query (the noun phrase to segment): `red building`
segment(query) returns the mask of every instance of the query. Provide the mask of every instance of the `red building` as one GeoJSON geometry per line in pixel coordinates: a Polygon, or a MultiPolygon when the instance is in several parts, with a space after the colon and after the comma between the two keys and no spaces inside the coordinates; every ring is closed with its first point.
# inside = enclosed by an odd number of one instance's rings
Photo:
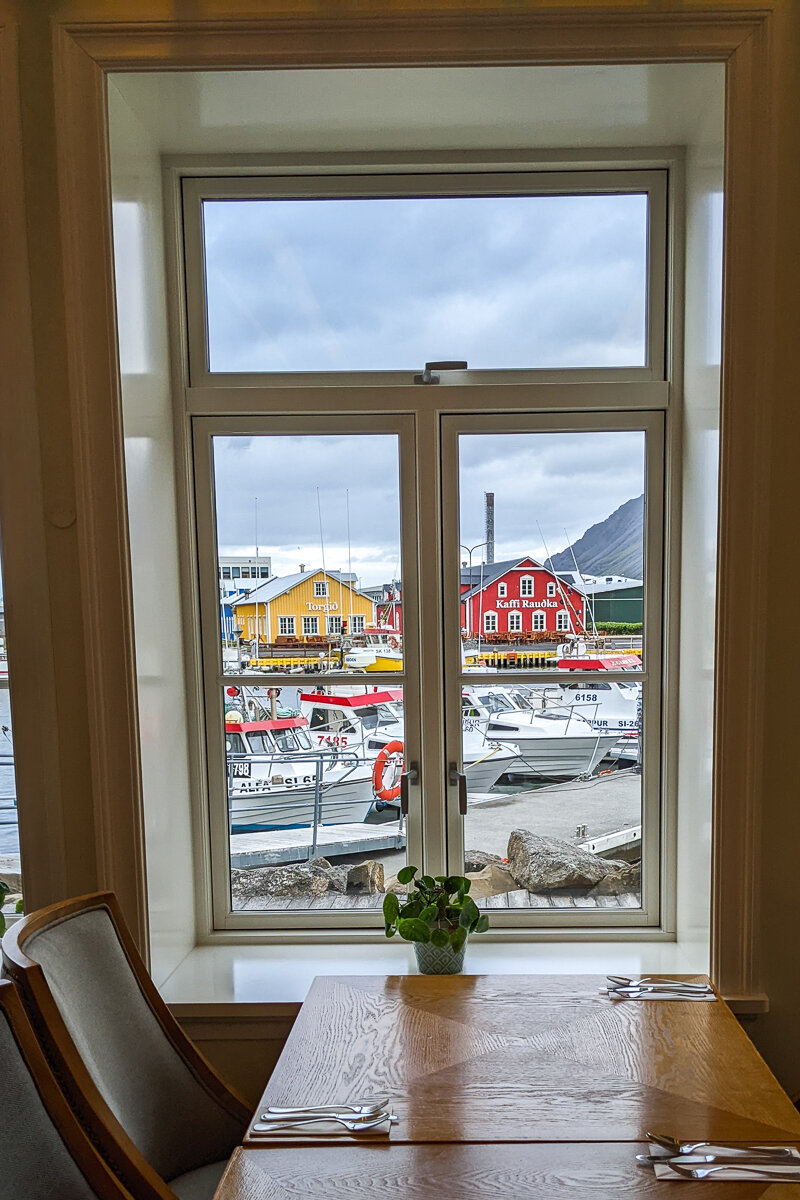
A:
{"type": "Polygon", "coordinates": [[[470,636],[490,637],[494,635],[513,637],[533,633],[552,633],[556,635],[585,631],[586,603],[583,593],[531,558],[479,566],[462,571],[461,596],[461,628],[470,636]]]}

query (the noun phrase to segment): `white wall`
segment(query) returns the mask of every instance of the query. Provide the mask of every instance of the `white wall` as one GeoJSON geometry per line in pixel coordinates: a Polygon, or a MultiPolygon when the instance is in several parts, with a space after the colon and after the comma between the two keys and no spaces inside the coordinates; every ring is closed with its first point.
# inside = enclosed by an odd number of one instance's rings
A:
{"type": "Polygon", "coordinates": [[[712,819],[712,741],[715,614],[715,563],[717,536],[721,328],[723,162],[724,134],[723,91],[720,85],[714,102],[698,107],[695,135],[687,146],[686,273],[684,401],[682,435],[683,486],[680,597],[681,602],[678,803],[678,932],[681,942],[709,944],[712,819]]]}
{"type": "Polygon", "coordinates": [[[111,82],[109,100],[116,279],[126,463],[132,563],[137,670],[139,696],[152,974],[159,985],[195,944],[195,920],[186,697],[184,677],[172,409],[169,375],[160,160],[157,146],[111,82]]]}
{"type": "Polygon", "coordinates": [[[358,70],[191,73],[118,75],[111,88],[114,202],[134,201],[140,216],[117,209],[126,227],[138,224],[141,247],[127,246],[125,276],[120,278],[125,408],[145,776],[145,807],[154,950],[166,967],[191,940],[191,864],[183,689],[181,685],[176,531],[165,336],[158,153],[239,154],[482,149],[581,148],[686,147],[688,184],[685,408],[680,416],[684,493],[673,514],[683,531],[678,590],[684,615],[679,642],[682,684],[679,705],[677,926],[680,938],[694,942],[693,961],[707,960],[709,928],[714,591],[719,379],[720,222],[717,207],[721,181],[724,68],[718,65],[657,64],[620,67],[358,70]],[[150,530],[157,513],[158,539],[150,530]]]}

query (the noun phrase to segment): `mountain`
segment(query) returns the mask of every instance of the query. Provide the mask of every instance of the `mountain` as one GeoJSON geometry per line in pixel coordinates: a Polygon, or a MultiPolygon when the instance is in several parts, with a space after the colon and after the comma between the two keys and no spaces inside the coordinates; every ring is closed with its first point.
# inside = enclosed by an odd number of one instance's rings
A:
{"type": "Polygon", "coordinates": [[[615,574],[638,579],[643,579],[643,535],[644,495],[627,501],[604,520],[590,527],[572,546],[553,556],[547,565],[556,570],[574,570],[576,561],[579,571],[592,575],[615,574]]]}

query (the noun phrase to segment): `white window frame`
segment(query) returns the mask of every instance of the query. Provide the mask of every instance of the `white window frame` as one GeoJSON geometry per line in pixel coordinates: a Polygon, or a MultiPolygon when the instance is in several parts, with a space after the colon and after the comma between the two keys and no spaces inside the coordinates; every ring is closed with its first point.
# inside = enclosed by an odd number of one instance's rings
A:
{"type": "Polygon", "coordinates": [[[531,628],[533,632],[544,632],[546,629],[546,618],[544,610],[534,610],[532,614],[532,623],[531,628]]]}
{"type": "Polygon", "coordinates": [[[296,620],[295,616],[280,615],[278,618],[278,630],[279,636],[296,636],[296,620]]]}
{"type": "Polygon", "coordinates": [[[498,632],[498,614],[492,610],[488,610],[483,612],[483,633],[485,634],[498,632]],[[489,626],[493,623],[493,627],[489,626]]]}
{"type": "Polygon", "coordinates": [[[523,619],[521,611],[517,610],[508,611],[508,632],[513,633],[522,632],[523,619]]]}
{"type": "Polygon", "coordinates": [[[328,615],[326,618],[326,633],[333,635],[341,635],[341,629],[342,617],[338,615],[328,615]]]}
{"type": "Polygon", "coordinates": [[[302,615],[302,634],[304,637],[311,636],[319,636],[319,617],[316,615],[302,615]]]}
{"type": "Polygon", "coordinates": [[[565,609],[560,609],[556,614],[556,632],[570,632],[571,628],[569,611],[565,609]]]}
{"type": "MultiPolygon", "coordinates": [[[[578,428],[595,419],[607,422],[617,409],[623,424],[652,418],[662,422],[670,403],[669,377],[676,378],[676,339],[665,345],[667,243],[675,256],[675,226],[668,232],[666,221],[667,167],[677,172],[674,158],[664,155],[664,168],[639,170],[625,164],[616,170],[548,171],[537,177],[521,170],[495,177],[486,168],[473,175],[473,160],[462,175],[426,176],[412,166],[413,194],[478,194],[477,177],[484,190],[574,192],[648,190],[650,199],[647,359],[645,367],[511,371],[470,371],[436,389],[413,387],[406,372],[211,375],[206,369],[205,322],[198,208],[203,197],[364,195],[405,194],[396,165],[386,166],[387,178],[287,176],[286,162],[262,168],[262,178],[184,177],[172,194],[182,207],[184,238],[177,251],[184,265],[186,291],[186,359],[180,364],[184,375],[187,427],[206,436],[216,424],[218,433],[251,432],[260,424],[269,433],[282,421],[301,434],[338,421],[340,386],[360,385],[347,401],[352,421],[363,421],[372,432],[382,417],[430,430],[448,414],[490,413],[498,409],[498,387],[502,387],[503,419],[559,423],[578,428]],[[624,414],[620,412],[620,384],[624,384],[624,414]]],[[[407,734],[419,754],[423,712],[428,735],[439,739],[440,750],[422,764],[420,789],[412,789],[412,814],[416,807],[420,841],[409,845],[409,861],[421,861],[424,837],[426,869],[460,870],[461,833],[455,788],[440,774],[450,753],[460,756],[460,720],[454,737],[452,709],[441,719],[441,686],[433,681],[431,664],[445,662],[445,684],[458,694],[455,637],[460,651],[460,589],[450,612],[451,553],[458,571],[457,528],[450,509],[456,458],[448,458],[444,437],[441,461],[417,460],[406,451],[406,475],[416,475],[415,497],[421,512],[441,514],[445,550],[444,581],[437,581],[438,557],[423,545],[421,559],[404,555],[404,624],[420,631],[420,659],[414,664],[416,638],[405,638],[407,734]],[[443,805],[418,808],[421,786],[434,795],[444,788],[443,805]],[[419,623],[419,606],[445,616],[419,623]],[[421,678],[419,703],[408,683],[421,678]],[[440,861],[446,845],[449,864],[440,861]]],[[[641,910],[621,910],[621,920],[611,922],[607,910],[581,911],[576,932],[581,938],[593,929],[629,927],[648,939],[658,935],[659,911],[665,935],[670,933],[672,898],[666,894],[659,910],[657,889],[675,867],[662,838],[673,806],[674,788],[670,779],[656,793],[656,803],[665,802],[658,835],[647,844],[645,870],[649,891],[641,910]]],[[[319,928],[320,913],[297,917],[230,912],[228,885],[226,813],[217,812],[200,787],[197,800],[199,828],[210,825],[214,929],[262,932],[319,928]]],[[[563,936],[576,919],[564,910],[512,910],[493,916],[493,925],[526,937],[563,936]]],[[[186,525],[201,563],[212,543],[213,513],[203,489],[210,481],[210,455],[201,435],[195,459],[196,517],[186,525]]],[[[648,710],[644,753],[652,771],[660,772],[660,746],[670,738],[661,723],[661,664],[651,660],[643,677],[659,701],[648,710]]],[[[204,634],[205,717],[212,717],[219,702],[219,612],[204,634]]],[[[647,629],[654,637],[661,592],[661,546],[657,517],[648,516],[647,546],[658,559],[649,573],[646,595],[647,629]]],[[[332,921],[338,929],[377,927],[371,915],[332,911],[332,921]]],[[[664,462],[660,425],[648,447],[658,444],[664,462]]],[[[672,455],[670,485],[678,469],[672,455]]],[[[213,770],[208,770],[210,792],[214,795],[213,770]]],[[[170,168],[178,178],[181,169],[175,161],[170,168]]],[[[273,675],[253,682],[279,682],[273,675]]],[[[651,811],[642,820],[654,827],[651,811]]]]}
{"type": "Polygon", "coordinates": [[[547,582],[546,598],[550,599],[556,596],[556,582],[551,580],[547,582]]]}
{"type": "Polygon", "coordinates": [[[329,587],[327,581],[314,581],[314,598],[327,598],[329,594],[329,587]]]}
{"type": "Polygon", "coordinates": [[[507,598],[507,584],[504,582],[499,582],[497,588],[497,592],[498,598],[507,598]]]}
{"type": "Polygon", "coordinates": [[[363,614],[352,614],[352,617],[348,619],[348,634],[358,634],[363,633],[366,627],[366,619],[363,614]]]}
{"type": "Polygon", "coordinates": [[[519,592],[520,598],[531,598],[535,596],[535,580],[533,576],[527,574],[521,576],[519,582],[519,592]]]}

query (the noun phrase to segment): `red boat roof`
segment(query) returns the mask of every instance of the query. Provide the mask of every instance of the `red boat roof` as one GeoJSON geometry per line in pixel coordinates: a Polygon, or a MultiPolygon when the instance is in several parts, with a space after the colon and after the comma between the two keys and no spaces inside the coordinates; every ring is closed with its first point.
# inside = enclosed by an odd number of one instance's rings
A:
{"type": "Polygon", "coordinates": [[[225,729],[239,732],[275,731],[309,726],[307,718],[300,716],[296,717],[270,719],[263,721],[239,722],[225,721],[225,729]]]}
{"type": "Polygon", "coordinates": [[[301,694],[300,700],[312,703],[340,707],[357,708],[382,703],[402,701],[402,688],[392,688],[370,693],[364,693],[351,696],[340,696],[317,693],[301,694]]]}
{"type": "Polygon", "coordinates": [[[631,670],[641,667],[641,659],[636,654],[601,657],[561,658],[558,662],[558,669],[565,670],[597,670],[618,671],[631,670]]]}

